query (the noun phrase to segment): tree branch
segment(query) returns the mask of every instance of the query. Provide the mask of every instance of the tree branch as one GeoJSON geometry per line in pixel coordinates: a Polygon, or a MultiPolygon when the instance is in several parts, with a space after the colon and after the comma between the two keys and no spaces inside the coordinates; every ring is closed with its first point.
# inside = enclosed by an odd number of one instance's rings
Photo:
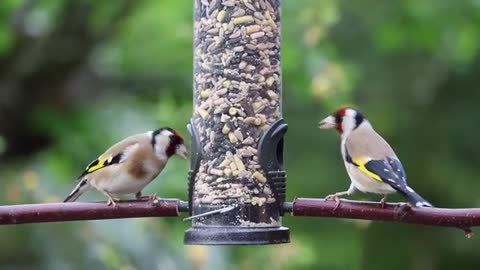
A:
{"type": "MultiPolygon", "coordinates": [[[[403,203],[389,203],[384,206],[376,202],[341,200],[338,208],[335,201],[322,199],[302,198],[296,198],[293,203],[285,203],[285,212],[291,212],[293,216],[311,216],[359,219],[378,221],[396,221],[396,222],[459,228],[465,230],[469,238],[472,234],[470,227],[480,226],[480,208],[453,209],[441,208],[412,208],[403,203]]],[[[133,200],[117,202],[117,207],[109,206],[104,202],[91,202],[57,203],[13,205],[0,206],[0,225],[85,220],[112,219],[147,217],[170,217],[179,216],[179,212],[188,212],[188,203],[177,199],[161,199],[156,202],[145,200],[137,201],[133,200]]]]}
{"type": "Polygon", "coordinates": [[[480,226],[480,208],[460,209],[434,208],[412,208],[406,204],[402,203],[387,203],[384,208],[380,203],[359,201],[341,200],[338,208],[335,201],[322,199],[298,198],[294,200],[293,205],[287,205],[286,208],[291,211],[293,216],[309,216],[330,217],[360,219],[382,221],[390,221],[437,226],[456,227],[465,230],[469,238],[471,235],[470,227],[476,226],[480,226]]]}
{"type": "Polygon", "coordinates": [[[83,220],[114,219],[125,218],[150,217],[168,217],[179,216],[179,212],[188,204],[176,199],[160,199],[155,202],[149,200],[135,201],[118,201],[116,206],[107,206],[106,202],[92,202],[56,203],[34,204],[14,205],[0,206],[0,225],[30,223],[53,222],[83,220]]]}

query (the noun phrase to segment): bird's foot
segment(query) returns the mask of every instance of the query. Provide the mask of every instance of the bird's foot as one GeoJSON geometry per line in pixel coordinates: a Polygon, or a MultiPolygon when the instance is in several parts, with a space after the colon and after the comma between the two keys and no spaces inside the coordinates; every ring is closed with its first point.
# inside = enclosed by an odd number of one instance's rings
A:
{"type": "Polygon", "coordinates": [[[116,206],[116,202],[114,201],[118,200],[118,199],[111,197],[110,196],[107,202],[107,206],[111,206],[115,207],[116,206]]]}
{"type": "Polygon", "coordinates": [[[350,194],[349,193],[348,191],[344,191],[342,192],[337,192],[333,194],[328,195],[324,198],[327,200],[335,200],[335,201],[339,200],[339,198],[350,194]]]}
{"type": "Polygon", "coordinates": [[[337,196],[335,198],[334,196],[334,200],[336,201],[335,209],[334,207],[333,211],[336,211],[338,207],[339,207],[341,202],[339,197],[337,196]]]}
{"type": "Polygon", "coordinates": [[[119,199],[114,197],[113,195],[106,191],[102,190],[102,191],[108,198],[107,202],[107,206],[113,206],[115,207],[116,205],[116,201],[119,201],[119,199]]]}
{"type": "Polygon", "coordinates": [[[348,192],[336,192],[338,193],[331,194],[326,196],[325,199],[328,200],[334,200],[336,203],[335,208],[332,210],[334,211],[339,207],[341,202],[340,197],[347,195],[348,195],[348,192]]]}
{"type": "Polygon", "coordinates": [[[154,203],[158,203],[158,200],[161,198],[159,197],[158,197],[156,193],[153,193],[149,195],[142,196],[140,192],[139,191],[136,195],[136,199],[141,200],[145,200],[152,201],[154,203]]]}
{"type": "Polygon", "coordinates": [[[339,197],[336,196],[336,194],[330,194],[326,196],[325,199],[326,200],[335,200],[339,197]]]}
{"type": "Polygon", "coordinates": [[[148,196],[149,201],[153,202],[154,204],[158,203],[158,202],[160,198],[161,197],[158,197],[156,193],[153,193],[149,195],[148,196]]]}
{"type": "Polygon", "coordinates": [[[387,201],[387,195],[383,195],[385,196],[381,199],[380,203],[382,208],[385,208],[387,201]]]}

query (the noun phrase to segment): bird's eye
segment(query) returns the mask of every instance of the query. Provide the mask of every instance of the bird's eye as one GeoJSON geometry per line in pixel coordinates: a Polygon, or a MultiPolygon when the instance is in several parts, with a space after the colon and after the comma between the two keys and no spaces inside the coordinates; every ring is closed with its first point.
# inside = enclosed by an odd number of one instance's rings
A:
{"type": "Polygon", "coordinates": [[[336,114],[335,116],[335,120],[337,124],[340,124],[342,122],[343,118],[343,116],[336,114]]]}
{"type": "Polygon", "coordinates": [[[177,135],[174,135],[170,136],[171,143],[172,145],[176,145],[183,144],[183,138],[177,135]]]}

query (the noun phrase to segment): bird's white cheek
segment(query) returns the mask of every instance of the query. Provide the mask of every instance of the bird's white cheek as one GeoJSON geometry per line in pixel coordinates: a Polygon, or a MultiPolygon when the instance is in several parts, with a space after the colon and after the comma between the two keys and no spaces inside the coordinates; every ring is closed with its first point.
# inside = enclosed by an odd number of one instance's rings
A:
{"type": "Polygon", "coordinates": [[[155,155],[156,155],[158,159],[163,160],[167,160],[168,158],[168,157],[165,151],[165,147],[161,146],[156,146],[155,151],[155,155]]]}

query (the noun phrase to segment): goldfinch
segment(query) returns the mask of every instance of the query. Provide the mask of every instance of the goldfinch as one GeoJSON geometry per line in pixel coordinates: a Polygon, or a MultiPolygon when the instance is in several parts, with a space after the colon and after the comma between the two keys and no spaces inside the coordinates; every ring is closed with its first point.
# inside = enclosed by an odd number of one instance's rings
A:
{"type": "MultiPolygon", "coordinates": [[[[112,146],[96,159],[89,164],[79,178],[79,183],[63,202],[75,201],[82,194],[88,190],[96,189],[105,194],[108,198],[107,204],[115,206],[116,195],[127,194],[135,194],[137,199],[142,198],[142,193],[143,188],[159,175],[166,165],[169,158],[176,154],[186,159],[187,155],[187,149],[181,136],[174,130],[166,127],[144,133],[131,136],[119,142],[112,146]]],[[[154,193],[152,196],[156,197],[154,193]]]]}
{"type": "Polygon", "coordinates": [[[341,108],[332,115],[328,116],[319,123],[320,128],[327,129],[335,128],[341,136],[341,152],[346,169],[351,181],[351,185],[347,191],[339,192],[327,196],[326,199],[334,199],[339,203],[339,197],[352,194],[357,190],[364,192],[382,194],[384,196],[381,202],[384,206],[388,194],[398,192],[407,198],[412,206],[417,207],[431,207],[432,205],[424,199],[411,188],[407,184],[405,171],[399,159],[390,146],[373,128],[369,121],[358,110],[351,108],[341,108]]]}

